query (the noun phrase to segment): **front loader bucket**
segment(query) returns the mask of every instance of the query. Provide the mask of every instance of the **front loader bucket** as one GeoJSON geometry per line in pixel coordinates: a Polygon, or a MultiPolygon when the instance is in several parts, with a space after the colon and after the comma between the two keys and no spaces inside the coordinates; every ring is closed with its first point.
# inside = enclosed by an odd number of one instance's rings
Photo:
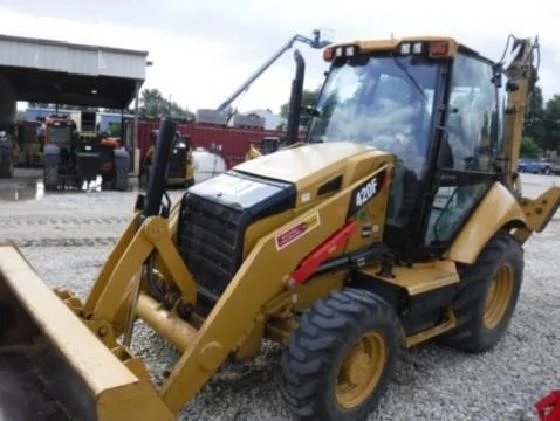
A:
{"type": "Polygon", "coordinates": [[[16,247],[0,245],[0,419],[13,421],[30,420],[169,420],[175,419],[149,381],[140,379],[131,372],[41,280],[16,247]]]}

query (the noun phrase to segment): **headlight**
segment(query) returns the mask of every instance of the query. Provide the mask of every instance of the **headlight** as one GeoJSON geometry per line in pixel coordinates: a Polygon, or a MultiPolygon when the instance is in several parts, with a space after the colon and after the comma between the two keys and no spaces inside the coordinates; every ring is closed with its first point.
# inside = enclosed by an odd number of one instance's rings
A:
{"type": "Polygon", "coordinates": [[[422,53],[422,43],[420,42],[415,42],[413,45],[412,50],[413,54],[415,54],[417,55],[422,53]]]}
{"type": "Polygon", "coordinates": [[[411,50],[411,44],[407,42],[406,43],[402,43],[400,47],[400,52],[402,55],[406,55],[410,54],[411,50]]]}

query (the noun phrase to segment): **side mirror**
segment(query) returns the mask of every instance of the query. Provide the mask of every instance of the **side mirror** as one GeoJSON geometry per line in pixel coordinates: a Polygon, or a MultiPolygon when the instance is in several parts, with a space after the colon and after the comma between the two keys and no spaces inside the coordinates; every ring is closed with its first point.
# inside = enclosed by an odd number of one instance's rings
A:
{"type": "Polygon", "coordinates": [[[502,76],[503,70],[501,64],[497,64],[493,65],[492,70],[493,70],[493,74],[491,80],[495,87],[497,88],[501,88],[502,86],[502,76]]]}

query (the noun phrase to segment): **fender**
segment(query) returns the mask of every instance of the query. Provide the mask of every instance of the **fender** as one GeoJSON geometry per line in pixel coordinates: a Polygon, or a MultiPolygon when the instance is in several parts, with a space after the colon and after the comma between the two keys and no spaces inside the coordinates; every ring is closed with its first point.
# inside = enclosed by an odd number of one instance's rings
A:
{"type": "Polygon", "coordinates": [[[0,177],[11,177],[15,158],[14,157],[14,146],[10,143],[0,143],[0,177]]]}
{"type": "Polygon", "coordinates": [[[114,151],[115,163],[115,167],[117,170],[122,168],[122,169],[126,168],[127,174],[130,167],[131,160],[130,155],[130,153],[125,149],[115,149],[114,151]]]}
{"type": "Polygon", "coordinates": [[[525,213],[515,198],[503,184],[496,182],[489,191],[470,217],[459,234],[452,243],[446,255],[448,259],[459,263],[470,264],[475,262],[479,254],[490,238],[499,230],[504,227],[523,227],[527,225],[527,219],[525,213]]]}
{"type": "Polygon", "coordinates": [[[50,144],[46,144],[43,149],[43,161],[45,167],[52,166],[58,166],[60,162],[60,147],[56,145],[50,144]]]}

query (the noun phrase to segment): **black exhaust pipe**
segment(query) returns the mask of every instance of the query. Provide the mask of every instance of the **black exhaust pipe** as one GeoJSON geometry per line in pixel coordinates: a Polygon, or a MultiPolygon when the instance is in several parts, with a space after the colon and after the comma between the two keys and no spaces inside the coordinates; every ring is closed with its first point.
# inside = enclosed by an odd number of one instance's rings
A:
{"type": "Polygon", "coordinates": [[[176,130],[176,124],[170,117],[166,117],[161,120],[153,158],[148,183],[146,197],[144,201],[143,216],[146,217],[158,215],[159,213],[166,184],[166,176],[169,159],[176,130]]]}
{"type": "Polygon", "coordinates": [[[296,64],[296,73],[292,85],[289,107],[287,134],[285,144],[289,145],[297,142],[302,108],[302,98],[305,62],[298,48],[294,52],[294,57],[296,64]]]}

